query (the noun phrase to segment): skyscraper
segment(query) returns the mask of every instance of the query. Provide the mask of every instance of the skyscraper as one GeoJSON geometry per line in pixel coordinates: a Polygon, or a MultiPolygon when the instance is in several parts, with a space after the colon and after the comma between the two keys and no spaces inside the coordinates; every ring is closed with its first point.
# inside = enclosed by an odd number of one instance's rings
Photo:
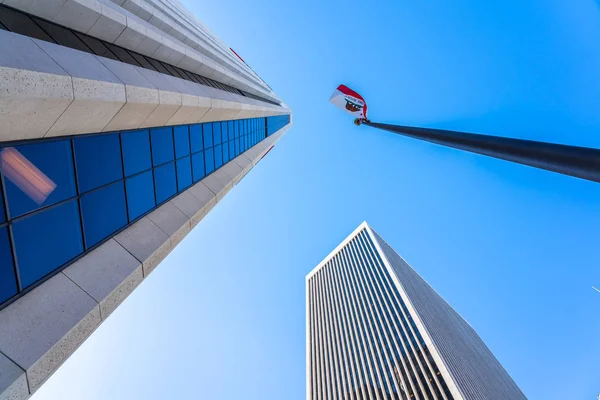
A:
{"type": "Polygon", "coordinates": [[[2,0],[0,6],[0,206],[0,399],[23,399],[33,393],[251,168],[264,156],[291,125],[291,111],[240,56],[210,32],[175,0],[2,0]]]}
{"type": "Polygon", "coordinates": [[[307,400],[338,399],[383,399],[508,400],[526,399],[524,395],[470,325],[389,246],[385,241],[366,224],[362,224],[306,277],[306,356],[307,400]]]}

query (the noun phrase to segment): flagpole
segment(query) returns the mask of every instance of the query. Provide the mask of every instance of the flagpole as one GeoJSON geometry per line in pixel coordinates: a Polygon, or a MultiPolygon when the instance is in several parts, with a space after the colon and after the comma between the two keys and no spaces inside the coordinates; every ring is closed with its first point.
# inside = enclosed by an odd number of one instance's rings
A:
{"type": "Polygon", "coordinates": [[[445,130],[394,125],[372,122],[366,119],[359,118],[354,122],[359,125],[363,124],[371,127],[388,131],[405,136],[430,142],[437,144],[522,164],[600,183],[600,149],[573,146],[518,139],[445,130]]]}

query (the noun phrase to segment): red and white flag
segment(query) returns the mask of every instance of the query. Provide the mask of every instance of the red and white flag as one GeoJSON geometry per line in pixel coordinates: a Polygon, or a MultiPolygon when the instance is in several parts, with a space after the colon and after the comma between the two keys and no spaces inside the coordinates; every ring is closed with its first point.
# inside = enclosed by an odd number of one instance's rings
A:
{"type": "Polygon", "coordinates": [[[333,104],[339,108],[359,118],[367,119],[367,104],[361,95],[344,85],[340,85],[333,94],[329,100],[333,104]]]}

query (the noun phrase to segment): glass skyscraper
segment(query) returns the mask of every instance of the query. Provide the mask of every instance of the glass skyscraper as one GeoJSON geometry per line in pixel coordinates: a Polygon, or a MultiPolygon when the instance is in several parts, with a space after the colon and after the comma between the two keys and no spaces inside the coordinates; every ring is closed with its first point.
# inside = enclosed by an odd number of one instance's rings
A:
{"type": "Polygon", "coordinates": [[[253,166],[260,160],[291,125],[291,110],[243,60],[175,0],[0,0],[0,259],[0,398],[24,399],[37,390],[60,365],[253,166]]]}
{"type": "Polygon", "coordinates": [[[306,357],[307,400],[353,399],[386,400],[390,399],[453,400],[509,400],[525,399],[524,395],[470,325],[430,286],[374,231],[364,222],[306,277],[306,357]]]}

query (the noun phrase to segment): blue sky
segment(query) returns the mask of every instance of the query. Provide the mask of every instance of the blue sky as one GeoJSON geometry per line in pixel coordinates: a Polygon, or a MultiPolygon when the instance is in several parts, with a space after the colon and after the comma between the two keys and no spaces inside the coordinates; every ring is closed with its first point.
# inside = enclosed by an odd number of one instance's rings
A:
{"type": "Polygon", "coordinates": [[[590,288],[600,285],[600,185],[351,125],[349,117],[326,102],[338,83],[345,83],[366,97],[373,121],[478,132],[600,148],[600,11],[594,0],[416,1],[404,0],[354,3],[346,1],[188,1],[186,6],[243,57],[294,110],[294,126],[273,149],[39,391],[33,399],[156,399],[175,398],[299,400],[305,398],[304,276],[363,220],[367,220],[475,329],[530,399],[593,399],[600,391],[600,318],[600,294],[590,288]]]}

